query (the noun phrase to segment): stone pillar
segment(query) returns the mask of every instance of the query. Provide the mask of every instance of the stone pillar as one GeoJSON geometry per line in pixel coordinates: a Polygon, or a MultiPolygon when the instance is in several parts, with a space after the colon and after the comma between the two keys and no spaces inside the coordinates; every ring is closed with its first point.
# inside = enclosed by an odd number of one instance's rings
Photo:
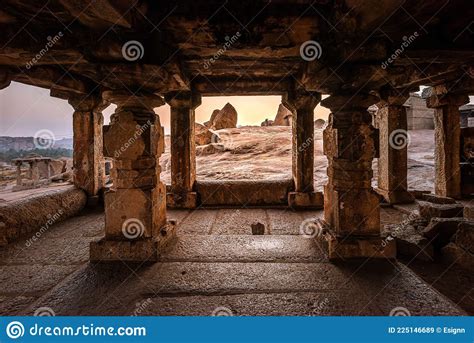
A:
{"type": "Polygon", "coordinates": [[[460,116],[459,107],[469,102],[468,95],[448,94],[445,87],[433,87],[433,93],[427,100],[427,107],[435,109],[434,117],[435,129],[435,194],[442,196],[456,198],[461,198],[461,182],[460,159],[460,116]]]}
{"type": "Polygon", "coordinates": [[[106,108],[108,103],[102,100],[101,95],[73,96],[68,97],[69,104],[74,108],[73,119],[73,181],[76,187],[82,189],[87,193],[89,200],[97,198],[105,185],[105,172],[103,166],[103,139],[102,135],[103,121],[102,110],[106,108]]]}
{"type": "Polygon", "coordinates": [[[22,178],[21,169],[22,163],[17,163],[16,166],[17,167],[16,169],[17,175],[16,180],[16,184],[17,186],[21,186],[22,184],[22,178]]]}
{"type": "Polygon", "coordinates": [[[167,202],[170,207],[177,208],[195,208],[197,205],[197,194],[194,190],[196,178],[196,158],[195,135],[195,108],[201,104],[201,95],[190,92],[174,92],[166,95],[166,101],[170,105],[171,113],[170,119],[171,133],[171,193],[167,194],[167,202]]]}
{"type": "Polygon", "coordinates": [[[336,259],[376,257],[393,258],[396,253],[393,240],[385,242],[380,236],[380,216],[379,197],[371,187],[372,171],[372,159],[377,156],[378,132],[372,125],[372,117],[367,110],[368,106],[376,102],[377,98],[367,95],[340,94],[328,97],[322,101],[322,105],[331,109],[328,125],[324,132],[324,152],[328,159],[328,183],[325,187],[324,194],[324,214],[328,229],[324,235],[330,260],[336,259]]]}
{"type": "Polygon", "coordinates": [[[407,176],[408,166],[407,166],[409,137],[406,111],[403,105],[408,98],[409,94],[402,95],[393,92],[389,94],[381,92],[380,96],[381,98],[378,104],[377,121],[379,132],[379,143],[380,151],[378,161],[378,187],[377,192],[383,196],[387,203],[393,204],[410,203],[414,201],[414,197],[408,192],[407,176]]]}
{"type": "Polygon", "coordinates": [[[314,192],[314,110],[321,99],[321,94],[313,92],[301,92],[290,92],[281,100],[285,106],[293,112],[292,121],[292,173],[295,187],[295,191],[288,194],[288,203],[290,207],[297,208],[322,208],[323,204],[323,195],[319,192],[314,192]]]}
{"type": "Polygon", "coordinates": [[[105,191],[105,237],[101,241],[92,243],[90,252],[92,261],[109,261],[152,262],[157,261],[159,254],[166,245],[170,243],[174,236],[174,226],[166,222],[166,187],[160,180],[160,172],[159,157],[164,151],[164,134],[158,116],[154,113],[153,108],[163,105],[165,101],[160,97],[153,94],[134,94],[126,92],[112,91],[103,92],[104,99],[117,104],[117,108],[111,119],[110,125],[104,127],[104,155],[113,158],[113,168],[111,172],[113,183],[112,189],[105,191]]]}
{"type": "Polygon", "coordinates": [[[30,164],[31,176],[32,182],[33,180],[33,184],[35,187],[38,183],[40,179],[40,174],[39,170],[38,163],[37,161],[32,161],[30,164]]]}

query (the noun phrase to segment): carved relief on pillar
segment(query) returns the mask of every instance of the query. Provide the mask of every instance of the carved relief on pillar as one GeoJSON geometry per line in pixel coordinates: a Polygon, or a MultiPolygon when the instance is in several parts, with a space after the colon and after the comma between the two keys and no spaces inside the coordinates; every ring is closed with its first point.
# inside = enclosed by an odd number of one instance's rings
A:
{"type": "Polygon", "coordinates": [[[372,189],[371,182],[373,174],[372,169],[372,159],[378,156],[378,132],[372,125],[372,116],[366,109],[376,102],[378,98],[368,95],[359,95],[343,94],[328,97],[322,101],[322,105],[331,109],[329,123],[323,134],[324,144],[324,152],[328,159],[328,183],[325,187],[324,194],[324,209],[325,219],[331,233],[327,237],[330,259],[357,257],[392,257],[394,250],[393,246],[382,248],[380,236],[380,216],[379,197],[372,189]]]}
{"type": "Polygon", "coordinates": [[[132,94],[124,92],[106,91],[103,95],[106,100],[118,104],[110,125],[104,127],[104,155],[114,159],[112,173],[113,187],[105,193],[105,239],[91,246],[91,260],[103,260],[156,261],[160,248],[172,238],[174,232],[173,227],[167,225],[166,216],[166,187],[160,180],[159,156],[164,152],[164,134],[159,118],[152,109],[164,104],[163,98],[153,94],[132,94]]]}
{"type": "Polygon", "coordinates": [[[321,99],[321,93],[300,90],[289,92],[283,97],[282,103],[293,112],[292,121],[292,171],[295,187],[295,191],[289,193],[288,200],[289,206],[296,209],[301,208],[321,208],[323,200],[322,194],[314,191],[314,110],[321,99]]]}

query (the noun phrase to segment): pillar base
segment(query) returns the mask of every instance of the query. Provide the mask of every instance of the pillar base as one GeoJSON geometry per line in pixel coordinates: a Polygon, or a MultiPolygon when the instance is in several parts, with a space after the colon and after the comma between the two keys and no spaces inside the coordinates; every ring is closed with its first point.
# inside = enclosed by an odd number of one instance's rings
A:
{"type": "Polygon", "coordinates": [[[154,237],[134,240],[109,240],[103,237],[101,240],[90,243],[90,262],[113,262],[117,261],[128,262],[157,262],[161,253],[168,247],[174,243],[176,238],[175,225],[175,221],[169,221],[167,225],[161,229],[158,237],[154,237]]]}
{"type": "Polygon", "coordinates": [[[290,208],[297,209],[322,209],[324,206],[324,198],[322,192],[288,192],[288,204],[290,208]]]}
{"type": "Polygon", "coordinates": [[[401,190],[392,191],[384,190],[376,187],[375,191],[384,198],[385,201],[390,204],[402,204],[413,203],[415,200],[415,198],[410,192],[401,190]]]}
{"type": "Polygon", "coordinates": [[[187,192],[185,193],[167,193],[166,202],[168,207],[171,208],[192,209],[196,208],[198,203],[197,198],[197,193],[195,192],[187,192]]]}
{"type": "Polygon", "coordinates": [[[328,257],[330,261],[335,261],[364,258],[391,259],[396,259],[396,244],[393,238],[374,237],[366,236],[358,236],[338,237],[334,236],[331,232],[327,231],[321,235],[321,240],[326,251],[328,257]]]}

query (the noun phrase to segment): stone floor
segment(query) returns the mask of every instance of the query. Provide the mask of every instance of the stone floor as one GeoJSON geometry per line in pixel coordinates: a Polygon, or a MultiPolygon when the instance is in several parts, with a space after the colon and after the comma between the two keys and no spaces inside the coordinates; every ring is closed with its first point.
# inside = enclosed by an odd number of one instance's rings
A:
{"type": "MultiPolygon", "coordinates": [[[[403,264],[398,262],[375,263],[369,260],[351,264],[331,264],[315,240],[306,238],[299,234],[299,227],[304,219],[322,216],[322,212],[296,212],[266,209],[232,209],[193,211],[169,211],[169,217],[178,220],[178,243],[162,256],[162,261],[152,265],[129,265],[122,263],[101,265],[88,263],[88,246],[90,241],[100,238],[103,232],[104,218],[101,212],[87,212],[58,224],[43,233],[38,241],[28,244],[25,239],[0,250],[0,315],[32,315],[38,308],[47,307],[57,315],[205,315],[218,314],[249,315],[388,315],[395,308],[404,308],[413,315],[466,315],[460,307],[437,291],[403,264]],[[258,220],[266,225],[265,236],[252,236],[250,224],[258,220]]],[[[390,208],[383,208],[381,221],[388,223],[400,220],[402,213],[390,208]]]]}

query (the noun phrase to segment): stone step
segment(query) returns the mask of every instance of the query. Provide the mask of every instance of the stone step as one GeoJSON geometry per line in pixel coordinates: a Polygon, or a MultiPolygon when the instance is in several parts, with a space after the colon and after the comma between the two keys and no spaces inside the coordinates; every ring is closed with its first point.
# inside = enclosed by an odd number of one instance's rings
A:
{"type": "Polygon", "coordinates": [[[306,238],[302,236],[289,235],[179,235],[177,243],[167,252],[162,255],[160,261],[173,262],[185,261],[192,262],[307,262],[318,262],[327,261],[326,255],[323,249],[318,243],[316,239],[306,238]]]}

